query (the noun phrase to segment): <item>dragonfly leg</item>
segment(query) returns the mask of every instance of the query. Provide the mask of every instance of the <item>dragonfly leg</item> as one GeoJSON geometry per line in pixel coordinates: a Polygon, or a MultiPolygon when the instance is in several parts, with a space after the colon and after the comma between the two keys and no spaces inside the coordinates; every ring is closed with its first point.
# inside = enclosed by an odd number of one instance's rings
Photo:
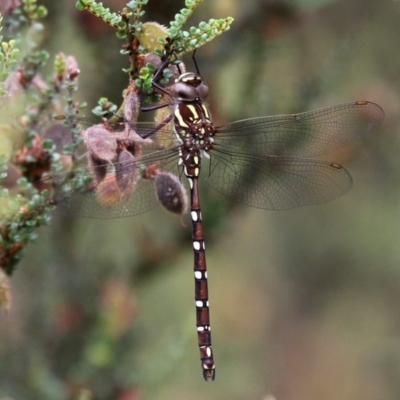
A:
{"type": "Polygon", "coordinates": [[[148,138],[149,137],[154,134],[165,126],[172,120],[173,116],[172,112],[171,114],[166,117],[163,121],[150,131],[140,136],[144,139],[148,138]]]}

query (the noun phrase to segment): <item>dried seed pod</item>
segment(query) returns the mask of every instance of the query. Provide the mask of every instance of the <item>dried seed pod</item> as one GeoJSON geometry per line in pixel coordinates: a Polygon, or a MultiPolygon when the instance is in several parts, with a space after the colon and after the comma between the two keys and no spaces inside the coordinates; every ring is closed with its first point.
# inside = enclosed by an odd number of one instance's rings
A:
{"type": "Polygon", "coordinates": [[[106,129],[100,124],[91,127],[86,130],[84,135],[85,139],[85,142],[90,154],[94,157],[100,160],[109,161],[113,160],[116,155],[117,143],[114,136],[106,129]]]}
{"type": "Polygon", "coordinates": [[[138,90],[134,81],[132,81],[126,91],[124,97],[124,116],[126,121],[131,123],[135,123],[137,122],[140,110],[140,98],[139,100],[138,90]]]}
{"type": "Polygon", "coordinates": [[[167,27],[156,22],[146,22],[142,24],[138,37],[140,43],[143,47],[149,49],[152,53],[156,49],[162,51],[165,46],[156,39],[160,38],[164,38],[168,35],[168,31],[167,27]]]}
{"type": "Polygon", "coordinates": [[[98,201],[103,205],[107,206],[111,206],[118,202],[122,200],[123,197],[117,183],[116,175],[113,171],[113,173],[107,173],[106,177],[96,186],[96,196],[98,201]]]}
{"type": "Polygon", "coordinates": [[[118,157],[118,163],[115,164],[116,177],[116,181],[119,188],[123,197],[126,197],[130,195],[134,189],[138,180],[139,175],[138,172],[138,167],[134,156],[130,152],[126,150],[122,150],[118,157]]]}
{"type": "Polygon", "coordinates": [[[107,171],[108,165],[102,160],[97,159],[99,158],[94,157],[92,153],[90,151],[88,154],[88,165],[92,175],[96,184],[99,184],[105,177],[107,173],[107,171]]]}
{"type": "Polygon", "coordinates": [[[156,189],[156,193],[161,205],[169,211],[173,213],[181,215],[186,212],[187,208],[188,202],[187,194],[185,188],[177,176],[171,173],[165,172],[160,172],[155,178],[156,189]]]}

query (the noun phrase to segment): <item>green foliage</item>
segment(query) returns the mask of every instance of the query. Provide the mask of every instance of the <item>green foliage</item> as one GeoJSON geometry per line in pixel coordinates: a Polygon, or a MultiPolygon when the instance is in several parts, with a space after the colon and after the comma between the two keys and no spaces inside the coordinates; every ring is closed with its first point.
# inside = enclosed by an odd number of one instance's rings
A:
{"type": "Polygon", "coordinates": [[[26,178],[20,178],[17,184],[20,190],[24,190],[24,195],[20,194],[13,195],[4,188],[0,194],[1,209],[0,244],[1,255],[0,260],[2,268],[7,274],[11,274],[22,255],[22,250],[27,243],[35,241],[37,237],[36,230],[40,226],[49,224],[50,218],[47,212],[50,208],[47,203],[47,193],[43,192],[39,194],[33,186],[26,178]]]}
{"type": "MultiPolygon", "coordinates": [[[[175,19],[170,24],[168,31],[168,37],[170,42],[171,42],[169,50],[171,57],[171,61],[177,59],[182,55],[186,53],[190,53],[206,44],[230,28],[234,18],[229,17],[222,19],[210,19],[208,23],[204,22],[200,22],[198,27],[191,27],[188,32],[182,29],[198,5],[204,1],[202,0],[186,0],[185,2],[186,8],[181,9],[179,13],[175,15],[175,19]]],[[[167,44],[166,38],[159,38],[160,43],[167,44]]]]}
{"type": "Polygon", "coordinates": [[[110,12],[109,8],[104,7],[102,3],[97,3],[93,0],[78,0],[75,7],[79,10],[84,10],[88,11],[108,24],[117,30],[118,33],[122,33],[126,31],[127,25],[123,18],[120,14],[116,13],[110,12]]]}
{"type": "Polygon", "coordinates": [[[183,27],[192,15],[194,11],[204,0],[185,0],[185,7],[176,14],[168,29],[165,28],[155,22],[142,24],[140,20],[144,14],[143,6],[147,5],[148,0],[140,0],[130,1],[124,9],[117,13],[112,12],[101,3],[96,3],[95,0],[78,0],[75,7],[79,10],[86,10],[114,28],[119,39],[128,39],[128,44],[124,47],[130,50],[123,50],[124,54],[130,54],[133,58],[133,62],[130,69],[125,70],[137,78],[134,62],[138,54],[143,54],[153,52],[160,57],[164,57],[172,62],[180,59],[183,54],[190,53],[206,44],[230,28],[234,18],[229,17],[222,19],[210,19],[209,22],[202,22],[196,27],[191,27],[188,31],[184,31],[183,27]],[[133,54],[136,50],[137,54],[133,54]]]}
{"type": "Polygon", "coordinates": [[[45,18],[47,15],[47,9],[43,6],[39,5],[38,7],[37,2],[37,0],[23,0],[22,3],[23,7],[23,11],[24,11],[29,20],[34,21],[45,18]]]}
{"type": "MultiPolygon", "coordinates": [[[[15,47],[15,40],[3,41],[3,37],[4,36],[0,35],[1,48],[0,49],[0,98],[6,94],[5,85],[5,81],[11,72],[13,67],[17,63],[19,56],[20,52],[18,48],[15,47]]],[[[0,32],[1,34],[3,17],[0,14],[0,32]]]]}
{"type": "Polygon", "coordinates": [[[34,184],[39,177],[37,171],[58,171],[62,169],[60,150],[52,139],[45,139],[40,135],[44,121],[48,119],[49,113],[57,112],[55,99],[59,97],[62,91],[66,91],[67,106],[64,112],[71,121],[82,106],[74,102],[72,94],[76,89],[76,77],[80,73],[73,58],[58,54],[55,58],[53,72],[45,79],[41,78],[37,72],[46,64],[49,58],[48,52],[39,48],[42,36],[35,33],[43,31],[43,27],[37,20],[47,15],[46,9],[32,0],[25,0],[20,6],[7,13],[7,26],[10,30],[19,29],[9,41],[4,41],[1,36],[0,68],[0,86],[2,98],[0,105],[3,117],[0,133],[0,147],[4,152],[0,160],[0,268],[10,276],[22,255],[22,252],[27,243],[35,241],[37,228],[50,222],[49,213],[53,208],[48,191],[34,184]],[[5,151],[10,148],[11,152],[5,151]]]}
{"type": "Polygon", "coordinates": [[[168,31],[169,33],[169,37],[173,40],[171,48],[171,53],[177,57],[185,53],[190,53],[206,44],[230,28],[231,22],[232,24],[234,18],[228,17],[225,19],[210,19],[208,23],[204,22],[201,22],[198,27],[192,27],[187,31],[182,31],[180,27],[180,20],[179,22],[175,20],[168,31]]]}
{"type": "Polygon", "coordinates": [[[100,98],[97,105],[92,111],[93,114],[99,117],[105,117],[109,115],[111,113],[116,113],[117,111],[117,107],[114,103],[110,102],[107,98],[103,97],[101,98],[100,98]]]}

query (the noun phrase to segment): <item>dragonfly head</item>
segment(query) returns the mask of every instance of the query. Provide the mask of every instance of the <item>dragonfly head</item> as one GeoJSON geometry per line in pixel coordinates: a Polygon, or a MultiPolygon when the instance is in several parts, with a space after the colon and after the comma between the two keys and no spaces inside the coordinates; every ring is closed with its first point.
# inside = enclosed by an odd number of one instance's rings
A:
{"type": "Polygon", "coordinates": [[[176,80],[170,91],[172,97],[179,101],[188,102],[204,100],[208,94],[208,86],[205,84],[200,76],[196,74],[191,72],[186,72],[188,73],[181,74],[176,80]]]}

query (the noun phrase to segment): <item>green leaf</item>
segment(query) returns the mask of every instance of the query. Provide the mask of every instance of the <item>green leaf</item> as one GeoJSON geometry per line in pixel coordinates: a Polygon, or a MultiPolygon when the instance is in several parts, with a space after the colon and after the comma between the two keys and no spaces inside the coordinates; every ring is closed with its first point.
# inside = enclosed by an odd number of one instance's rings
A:
{"type": "Polygon", "coordinates": [[[80,11],[82,11],[86,9],[86,5],[84,1],[83,0],[79,0],[75,3],[75,7],[80,11]]]}
{"type": "Polygon", "coordinates": [[[44,18],[48,15],[48,11],[46,7],[42,6],[38,6],[37,10],[36,10],[38,17],[42,19],[43,18],[44,18]]]}
{"type": "Polygon", "coordinates": [[[116,35],[119,39],[126,39],[127,37],[127,33],[123,31],[118,31],[117,30],[116,35]]]}

